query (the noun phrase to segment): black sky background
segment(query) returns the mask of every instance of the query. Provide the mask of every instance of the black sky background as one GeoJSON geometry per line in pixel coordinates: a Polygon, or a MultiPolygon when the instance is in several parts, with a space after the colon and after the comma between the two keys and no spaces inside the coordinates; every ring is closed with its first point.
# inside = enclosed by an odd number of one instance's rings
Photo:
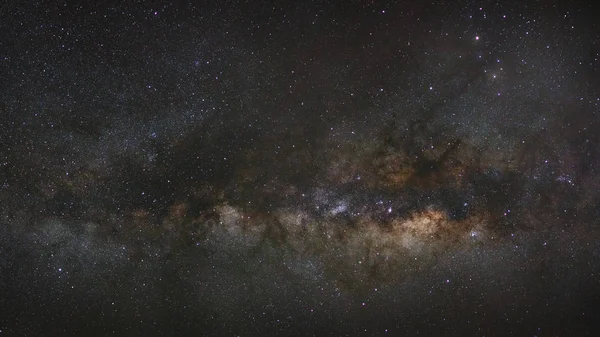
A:
{"type": "Polygon", "coordinates": [[[121,336],[254,336],[258,335],[371,336],[596,336],[599,330],[599,178],[600,32],[592,4],[584,1],[471,2],[371,1],[325,2],[98,2],[90,3],[5,1],[0,8],[0,334],[20,336],[116,335],[121,336]]]}

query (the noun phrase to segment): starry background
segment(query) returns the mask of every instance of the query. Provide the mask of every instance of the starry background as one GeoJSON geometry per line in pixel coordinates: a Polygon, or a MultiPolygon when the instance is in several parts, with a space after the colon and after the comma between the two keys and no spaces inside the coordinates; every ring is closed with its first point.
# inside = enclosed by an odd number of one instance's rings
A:
{"type": "Polygon", "coordinates": [[[600,27],[591,5],[582,1],[469,1],[334,2],[254,1],[97,3],[81,5],[58,1],[4,1],[0,10],[0,335],[28,336],[109,335],[181,336],[332,335],[595,336],[600,330],[600,146],[600,27]]]}

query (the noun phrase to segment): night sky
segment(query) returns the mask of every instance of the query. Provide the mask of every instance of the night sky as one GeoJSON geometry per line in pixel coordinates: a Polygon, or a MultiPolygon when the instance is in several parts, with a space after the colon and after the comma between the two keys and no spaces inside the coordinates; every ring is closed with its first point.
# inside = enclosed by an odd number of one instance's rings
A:
{"type": "Polygon", "coordinates": [[[9,1],[0,6],[0,336],[598,336],[600,332],[600,23],[590,1],[329,1],[319,1],[111,2],[9,1]]]}

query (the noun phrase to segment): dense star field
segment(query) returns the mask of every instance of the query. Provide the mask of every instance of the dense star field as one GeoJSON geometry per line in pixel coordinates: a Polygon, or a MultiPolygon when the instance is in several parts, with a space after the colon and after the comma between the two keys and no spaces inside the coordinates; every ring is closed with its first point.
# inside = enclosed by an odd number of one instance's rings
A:
{"type": "Polygon", "coordinates": [[[598,336],[600,324],[600,23],[589,2],[378,1],[248,1],[88,4],[36,1],[5,1],[0,10],[0,336],[306,336],[598,336]]]}

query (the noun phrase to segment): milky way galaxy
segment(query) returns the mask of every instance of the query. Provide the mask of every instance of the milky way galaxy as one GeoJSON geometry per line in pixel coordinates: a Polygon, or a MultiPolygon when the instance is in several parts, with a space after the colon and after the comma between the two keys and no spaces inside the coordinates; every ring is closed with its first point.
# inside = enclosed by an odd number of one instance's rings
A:
{"type": "Polygon", "coordinates": [[[7,2],[0,11],[0,72],[4,78],[0,95],[0,334],[23,336],[113,335],[118,336],[387,336],[596,336],[600,328],[600,174],[600,75],[600,33],[598,24],[585,3],[405,2],[285,2],[268,4],[234,2],[118,5],[22,4],[7,2]]]}

